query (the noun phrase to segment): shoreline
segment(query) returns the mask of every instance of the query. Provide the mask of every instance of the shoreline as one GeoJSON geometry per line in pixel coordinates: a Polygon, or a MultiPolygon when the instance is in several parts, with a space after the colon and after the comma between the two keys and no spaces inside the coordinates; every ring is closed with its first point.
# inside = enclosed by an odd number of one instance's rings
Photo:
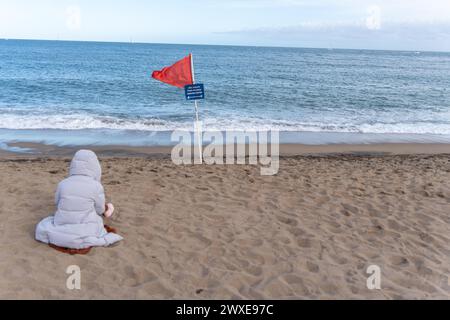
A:
{"type": "MultiPolygon", "coordinates": [[[[450,154],[450,144],[442,143],[384,143],[382,144],[342,144],[320,145],[288,144],[280,144],[279,151],[281,157],[298,156],[329,155],[379,156],[388,155],[421,155],[450,154]]],[[[102,157],[117,157],[121,158],[125,157],[169,157],[173,147],[165,146],[156,147],[152,146],[146,147],[138,147],[122,145],[100,146],[102,145],[68,146],[63,147],[37,143],[11,143],[7,146],[12,150],[4,150],[0,149],[0,158],[30,158],[53,157],[71,157],[77,150],[84,149],[88,149],[92,150],[102,157]],[[20,152],[20,150],[24,150],[29,152],[20,152]]]]}
{"type": "MultiPolygon", "coordinates": [[[[189,130],[171,131],[152,131],[101,129],[66,130],[54,129],[29,129],[24,130],[0,129],[0,150],[8,149],[8,145],[32,144],[64,147],[103,146],[109,146],[113,147],[124,146],[136,148],[165,147],[172,147],[179,144],[180,140],[190,145],[195,138],[195,133],[189,130]],[[189,134],[191,138],[187,141],[189,134]]],[[[211,135],[218,135],[225,144],[229,141],[243,141],[247,135],[248,142],[251,135],[257,134],[250,139],[254,143],[263,139],[278,141],[282,145],[328,146],[333,145],[373,145],[396,144],[450,144],[450,134],[418,134],[396,133],[367,133],[345,132],[321,132],[299,131],[272,131],[268,130],[258,131],[249,130],[245,131],[237,130],[219,131],[204,130],[203,146],[212,144],[211,135]]]]}

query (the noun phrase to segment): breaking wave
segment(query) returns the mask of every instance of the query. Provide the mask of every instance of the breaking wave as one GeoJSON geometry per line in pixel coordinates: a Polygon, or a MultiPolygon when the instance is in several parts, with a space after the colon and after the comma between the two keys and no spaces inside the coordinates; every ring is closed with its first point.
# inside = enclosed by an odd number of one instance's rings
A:
{"type": "MultiPolygon", "coordinates": [[[[212,118],[206,117],[203,122],[203,130],[208,131],[241,130],[270,130],[308,132],[362,133],[417,134],[450,134],[450,123],[415,122],[411,123],[363,123],[357,124],[353,123],[335,123],[303,122],[254,118],[212,118]]],[[[7,114],[0,116],[0,128],[15,130],[36,130],[45,129],[74,130],[99,129],[145,131],[163,131],[184,130],[189,131],[193,129],[193,121],[174,121],[155,118],[121,118],[110,116],[104,116],[84,114],[66,115],[21,115],[7,114]]]]}

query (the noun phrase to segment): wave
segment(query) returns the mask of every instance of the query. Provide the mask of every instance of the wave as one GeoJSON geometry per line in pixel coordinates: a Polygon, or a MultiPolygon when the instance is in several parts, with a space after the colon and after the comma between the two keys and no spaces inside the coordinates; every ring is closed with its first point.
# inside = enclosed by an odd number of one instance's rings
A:
{"type": "MultiPolygon", "coordinates": [[[[230,130],[235,131],[250,130],[270,130],[308,132],[358,133],[417,134],[450,134],[450,123],[417,122],[413,123],[366,123],[358,124],[350,123],[337,123],[303,122],[283,120],[275,120],[256,118],[206,118],[203,122],[203,130],[208,131],[221,131],[230,130]]],[[[21,130],[93,130],[97,129],[114,130],[147,131],[168,131],[179,130],[192,131],[195,123],[187,121],[172,121],[154,118],[138,119],[127,119],[114,117],[82,114],[70,115],[10,115],[0,115],[0,129],[21,130]]]]}
{"type": "Polygon", "coordinates": [[[98,116],[79,114],[77,115],[34,115],[30,116],[18,115],[6,115],[0,116],[0,128],[5,129],[25,130],[48,129],[73,130],[98,129],[125,130],[148,131],[164,131],[177,124],[166,121],[157,119],[125,119],[108,116],[98,116]]]}

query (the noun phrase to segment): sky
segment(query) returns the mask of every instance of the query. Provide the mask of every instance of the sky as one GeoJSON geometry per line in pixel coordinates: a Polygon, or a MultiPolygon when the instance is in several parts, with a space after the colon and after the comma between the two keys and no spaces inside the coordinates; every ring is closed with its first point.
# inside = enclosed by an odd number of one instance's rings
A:
{"type": "Polygon", "coordinates": [[[335,48],[344,48],[431,51],[450,51],[450,0],[166,0],[162,1],[130,0],[0,0],[0,38],[15,39],[35,39],[133,42],[211,44],[335,48]]]}

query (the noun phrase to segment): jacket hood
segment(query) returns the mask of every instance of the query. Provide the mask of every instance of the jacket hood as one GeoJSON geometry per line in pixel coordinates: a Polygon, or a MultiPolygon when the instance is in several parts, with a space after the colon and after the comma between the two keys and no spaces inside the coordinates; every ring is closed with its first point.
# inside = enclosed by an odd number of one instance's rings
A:
{"type": "Polygon", "coordinates": [[[98,159],[96,155],[93,151],[87,150],[81,150],[77,152],[72,160],[70,167],[70,176],[77,175],[81,175],[88,176],[99,182],[101,181],[102,170],[98,159]]]}

